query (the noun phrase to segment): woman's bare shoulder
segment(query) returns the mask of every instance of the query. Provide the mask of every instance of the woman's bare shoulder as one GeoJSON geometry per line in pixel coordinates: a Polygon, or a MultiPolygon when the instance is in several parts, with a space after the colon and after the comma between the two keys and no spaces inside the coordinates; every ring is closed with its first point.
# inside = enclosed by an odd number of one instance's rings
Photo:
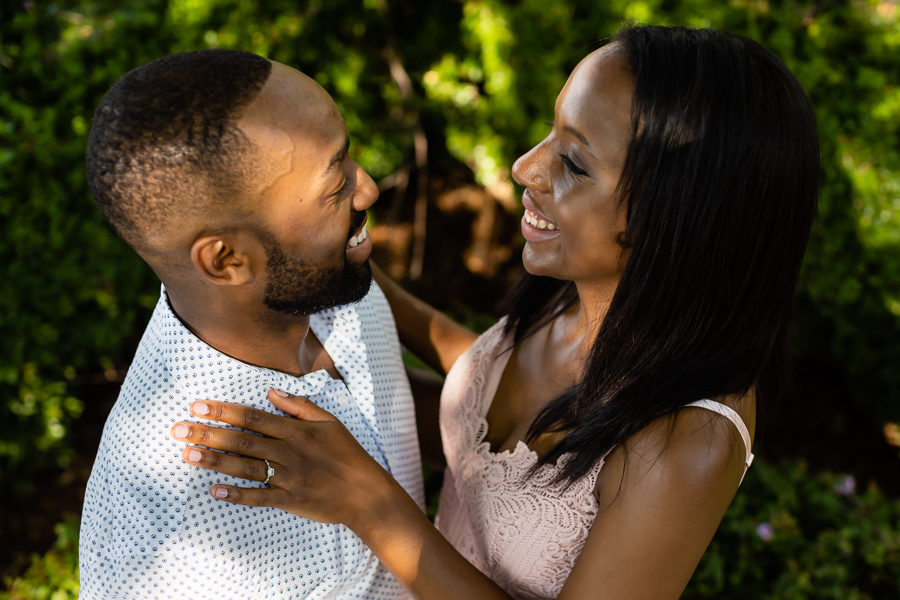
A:
{"type": "MultiPolygon", "coordinates": [[[[599,504],[599,510],[579,560],[566,583],[560,598],[588,598],[602,587],[609,597],[647,598],[676,598],[684,588],[715,532],[740,483],[746,455],[742,438],[730,420],[715,412],[700,408],[686,408],[673,415],[655,420],[610,454],[599,474],[595,491],[599,504]]],[[[753,405],[734,399],[723,403],[738,411],[743,418],[752,418],[753,405]]]]}
{"type": "MultiPolygon", "coordinates": [[[[624,486],[653,486],[668,492],[675,492],[677,488],[691,489],[693,493],[722,493],[733,495],[743,474],[746,451],[740,432],[731,420],[713,411],[699,407],[687,407],[672,415],[660,417],[635,434],[624,444],[610,453],[598,477],[595,494],[602,507],[612,503],[624,486]]],[[[748,428],[752,439],[755,427],[755,394],[751,393],[713,399],[736,411],[748,428]]]]}

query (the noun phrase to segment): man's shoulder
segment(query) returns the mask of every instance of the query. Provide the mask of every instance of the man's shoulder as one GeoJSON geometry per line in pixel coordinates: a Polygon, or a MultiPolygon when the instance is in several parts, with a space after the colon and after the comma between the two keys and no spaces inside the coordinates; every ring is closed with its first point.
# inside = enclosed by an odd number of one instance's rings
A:
{"type": "Polygon", "coordinates": [[[373,278],[369,292],[364,299],[366,299],[373,303],[382,304],[389,307],[385,296],[382,290],[375,280],[373,278]]]}
{"type": "Polygon", "coordinates": [[[389,304],[381,288],[373,281],[369,293],[356,307],[360,316],[363,337],[368,338],[379,337],[391,346],[395,346],[398,353],[400,349],[399,340],[395,321],[389,304]]]}
{"type": "Polygon", "coordinates": [[[369,292],[363,300],[363,302],[367,302],[373,309],[378,319],[378,326],[384,329],[386,333],[396,336],[396,327],[390,307],[385,295],[374,279],[369,292]]]}
{"type": "Polygon", "coordinates": [[[154,399],[170,393],[174,381],[166,360],[166,351],[162,334],[160,321],[156,312],[146,328],[124,380],[116,406],[133,399],[138,400],[141,406],[151,405],[154,399]]]}

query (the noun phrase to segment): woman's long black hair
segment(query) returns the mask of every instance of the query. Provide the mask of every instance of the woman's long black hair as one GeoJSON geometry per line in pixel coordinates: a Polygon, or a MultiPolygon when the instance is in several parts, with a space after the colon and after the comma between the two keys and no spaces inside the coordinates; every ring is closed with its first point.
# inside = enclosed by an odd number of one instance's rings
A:
{"type": "MultiPolygon", "coordinates": [[[[564,432],[566,436],[541,458],[541,464],[554,463],[564,454],[572,455],[560,464],[559,480],[571,482],[587,473],[596,461],[661,415],[671,415],[695,400],[757,391],[758,402],[768,403],[782,394],[789,371],[787,336],[793,295],[817,208],[820,162],[816,120],[804,91],[787,67],[773,54],[750,39],[721,32],[674,27],[626,26],[612,40],[624,50],[634,79],[633,134],[619,188],[620,201],[627,203],[628,222],[621,244],[631,250],[610,305],[592,347],[580,382],[545,406],[530,427],[528,442],[547,432],[564,432]]],[[[577,299],[574,283],[527,275],[510,296],[507,328],[517,342],[577,299]]]]}

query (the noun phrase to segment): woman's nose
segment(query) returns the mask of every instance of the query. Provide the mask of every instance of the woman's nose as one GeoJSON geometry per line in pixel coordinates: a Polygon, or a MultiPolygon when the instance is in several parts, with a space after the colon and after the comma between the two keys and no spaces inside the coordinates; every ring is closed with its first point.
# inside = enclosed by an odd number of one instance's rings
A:
{"type": "Polygon", "coordinates": [[[512,170],[513,179],[520,185],[539,192],[549,192],[549,165],[545,164],[543,147],[543,143],[534,147],[527,153],[519,158],[514,164],[512,170]]]}

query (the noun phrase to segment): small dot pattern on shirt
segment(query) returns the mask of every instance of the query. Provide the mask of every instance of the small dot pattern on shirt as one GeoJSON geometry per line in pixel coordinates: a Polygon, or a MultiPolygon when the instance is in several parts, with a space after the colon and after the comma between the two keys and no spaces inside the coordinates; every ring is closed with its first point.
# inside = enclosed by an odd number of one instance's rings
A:
{"type": "Polygon", "coordinates": [[[164,290],[107,423],[85,496],[80,543],[81,598],[181,598],[225,600],[231,598],[327,599],[335,598],[386,599],[407,598],[406,593],[355,534],[344,526],[317,523],[276,509],[240,506],[213,499],[208,490],[216,483],[252,487],[264,485],[189,465],[180,458],[185,444],[169,437],[171,426],[181,420],[224,426],[191,416],[188,408],[193,401],[207,398],[248,405],[282,415],[266,398],[272,387],[305,396],[341,420],[365,449],[403,485],[421,507],[424,503],[414,410],[392,316],[381,291],[375,286],[363,301],[310,316],[310,326],[332,358],[344,381],[334,380],[323,370],[298,377],[246,364],[218,352],[194,336],[172,312],[164,290]]]}

